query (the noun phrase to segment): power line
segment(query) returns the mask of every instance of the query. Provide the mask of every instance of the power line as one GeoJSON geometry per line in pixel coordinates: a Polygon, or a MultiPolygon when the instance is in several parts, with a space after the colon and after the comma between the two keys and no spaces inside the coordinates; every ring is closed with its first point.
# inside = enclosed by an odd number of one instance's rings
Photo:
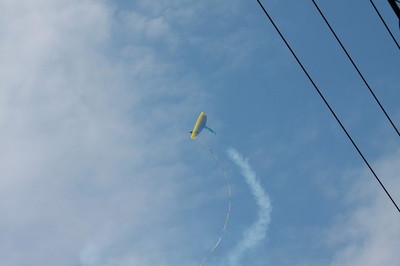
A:
{"type": "Polygon", "coordinates": [[[256,0],[269,20],[281,38],[284,42],[303,71],[317,92],[340,126],[361,157],[382,188],[400,214],[400,209],[377,175],[368,162],[360,150],[347,131],[344,126],[325,98],[322,93],[309,74],[285,38],[273,20],[260,1],[261,0],[256,0]]]}
{"type": "Polygon", "coordinates": [[[355,69],[374,98],[390,123],[396,132],[399,137],[400,137],[400,133],[399,131],[382,105],[370,86],[359,69],[346,49],[333,29],[323,13],[315,1],[316,0],[312,0],[312,1],[314,5],[325,22],[345,53],[355,69]]]}
{"type": "Polygon", "coordinates": [[[389,3],[395,13],[399,20],[400,20],[400,10],[397,4],[395,3],[400,1],[395,0],[388,0],[389,3]]]}
{"type": "Polygon", "coordinates": [[[390,30],[385,21],[381,15],[379,11],[372,0],[370,0],[370,1],[376,12],[380,18],[387,30],[390,35],[397,46],[399,50],[400,48],[400,46],[396,39],[390,30]]]}

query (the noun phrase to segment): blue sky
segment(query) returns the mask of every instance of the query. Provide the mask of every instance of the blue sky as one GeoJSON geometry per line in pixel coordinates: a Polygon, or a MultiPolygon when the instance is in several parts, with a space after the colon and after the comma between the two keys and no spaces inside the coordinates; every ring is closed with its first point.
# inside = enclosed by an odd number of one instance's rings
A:
{"type": "MultiPolygon", "coordinates": [[[[218,238],[225,217],[227,194],[222,174],[213,160],[198,142],[190,140],[189,133],[200,111],[207,113],[209,126],[218,132],[217,136],[204,132],[201,138],[214,149],[231,178],[233,196],[231,217],[223,240],[205,265],[227,265],[231,253],[244,238],[244,232],[256,222],[261,209],[240,169],[228,156],[227,149],[234,148],[244,156],[272,205],[271,219],[262,238],[244,252],[236,265],[364,265],[397,265],[400,242],[400,217],[263,14],[256,1],[209,1],[161,0],[157,1],[45,0],[0,0],[0,126],[0,164],[2,171],[0,179],[0,256],[4,266],[40,265],[109,266],[198,265],[218,238]]],[[[311,1],[262,1],[396,201],[400,203],[400,141],[317,13],[311,1]]],[[[396,125],[400,126],[398,50],[368,1],[319,1],[320,6],[396,125]]],[[[397,19],[387,3],[383,1],[376,3],[396,37],[400,39],[397,19]]]]}

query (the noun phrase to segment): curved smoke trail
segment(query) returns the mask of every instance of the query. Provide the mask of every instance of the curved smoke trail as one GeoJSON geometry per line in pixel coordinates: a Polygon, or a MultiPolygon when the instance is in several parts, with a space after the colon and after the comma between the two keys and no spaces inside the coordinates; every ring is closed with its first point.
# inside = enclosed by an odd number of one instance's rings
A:
{"type": "Polygon", "coordinates": [[[254,171],[250,166],[247,159],[246,159],[237,151],[231,148],[228,151],[229,158],[237,165],[238,165],[255,199],[259,209],[258,210],[257,220],[249,227],[245,230],[243,238],[228,255],[229,266],[239,265],[239,261],[246,251],[255,246],[265,238],[267,230],[271,220],[271,214],[272,208],[270,199],[262,187],[254,171]]]}

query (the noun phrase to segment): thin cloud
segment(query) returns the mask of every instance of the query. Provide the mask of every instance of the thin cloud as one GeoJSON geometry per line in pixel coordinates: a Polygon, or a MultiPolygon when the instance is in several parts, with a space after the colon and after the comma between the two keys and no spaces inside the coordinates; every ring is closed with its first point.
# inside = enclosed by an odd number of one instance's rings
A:
{"type": "MultiPolygon", "coordinates": [[[[330,232],[329,242],[337,249],[330,265],[333,266],[354,266],[398,265],[399,261],[398,248],[400,245],[400,223],[399,214],[375,181],[368,172],[358,171],[350,176],[354,179],[358,179],[353,188],[346,197],[346,202],[351,207],[330,232]]],[[[398,176],[400,169],[400,151],[375,163],[376,171],[381,174],[382,179],[389,191],[392,192],[394,199],[398,201],[400,195],[396,189],[400,186],[400,180],[398,176]]]]}
{"type": "MultiPolygon", "coordinates": [[[[182,121],[173,120],[172,117],[185,117],[188,109],[201,103],[201,97],[194,97],[190,91],[192,80],[176,74],[174,61],[168,61],[168,69],[159,67],[164,61],[159,58],[156,49],[149,49],[146,42],[115,44],[112,39],[115,23],[119,23],[112,6],[106,1],[56,1],[42,0],[34,1],[3,1],[0,13],[2,23],[0,53],[6,55],[0,62],[2,85],[0,89],[1,112],[0,117],[0,168],[2,172],[0,180],[0,210],[2,217],[0,224],[0,256],[4,265],[14,266],[37,265],[89,265],[99,263],[106,265],[166,265],[171,261],[184,261],[179,258],[169,258],[168,247],[181,244],[180,231],[175,219],[184,185],[180,178],[187,175],[187,166],[180,162],[180,150],[175,147],[183,138],[175,132],[183,132],[182,121]],[[118,53],[125,45],[134,45],[137,61],[119,57],[118,53]],[[159,95],[157,102],[150,94],[155,92],[159,95]],[[166,95],[175,100],[162,100],[166,95]]],[[[157,35],[164,29],[161,22],[150,21],[157,35]]]]}

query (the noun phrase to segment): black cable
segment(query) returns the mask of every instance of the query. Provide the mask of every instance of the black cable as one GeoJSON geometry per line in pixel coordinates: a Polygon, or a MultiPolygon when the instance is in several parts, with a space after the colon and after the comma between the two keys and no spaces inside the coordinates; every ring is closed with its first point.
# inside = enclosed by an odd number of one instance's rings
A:
{"type": "Polygon", "coordinates": [[[389,3],[395,13],[399,20],[400,20],[400,9],[396,3],[397,2],[399,1],[393,0],[388,0],[389,3]]]}
{"type": "Polygon", "coordinates": [[[316,0],[312,0],[312,1],[314,5],[325,22],[345,53],[355,69],[365,84],[383,112],[396,132],[399,137],[400,137],[400,133],[399,131],[382,105],[370,86],[359,69],[346,49],[333,29],[323,13],[315,1],[316,0]]]}
{"type": "Polygon", "coordinates": [[[260,1],[261,0],[257,0],[258,4],[259,4],[263,11],[270,21],[273,26],[284,42],[303,71],[308,78],[319,95],[338,123],[363,160],[368,167],[371,172],[393,204],[400,214],[400,209],[383,184],[368,162],[360,150],[347,131],[325,98],[303,65],[282,34],[279,29],[276,25],[273,20],[260,1]]]}
{"type": "Polygon", "coordinates": [[[385,21],[381,15],[379,11],[372,0],[370,0],[370,1],[376,12],[380,18],[387,30],[390,35],[397,46],[399,50],[400,48],[400,46],[396,39],[390,30],[385,21]]]}

